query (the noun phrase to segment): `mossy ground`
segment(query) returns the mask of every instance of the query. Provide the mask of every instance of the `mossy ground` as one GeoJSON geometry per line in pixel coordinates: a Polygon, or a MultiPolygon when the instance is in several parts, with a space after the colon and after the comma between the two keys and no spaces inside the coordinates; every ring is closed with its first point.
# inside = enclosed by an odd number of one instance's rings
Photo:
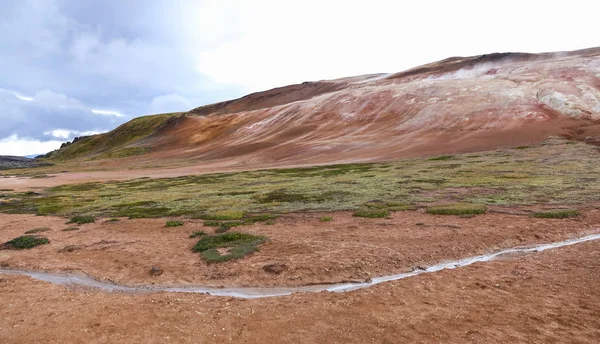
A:
{"type": "Polygon", "coordinates": [[[0,245],[0,249],[14,249],[18,250],[23,249],[30,249],[40,245],[44,245],[49,243],[49,240],[47,238],[38,236],[25,235],[13,239],[7,242],[2,245],[0,245]]]}
{"type": "Polygon", "coordinates": [[[222,262],[234,259],[239,259],[249,254],[258,250],[258,246],[267,240],[261,236],[255,236],[247,233],[231,232],[212,236],[206,236],[199,240],[193,248],[192,251],[201,253],[205,261],[209,263],[215,263],[222,262]]]}
{"type": "Polygon", "coordinates": [[[533,217],[542,218],[568,218],[580,216],[581,214],[578,210],[574,209],[553,209],[555,210],[550,210],[538,212],[533,213],[532,215],[533,217]]]}
{"type": "Polygon", "coordinates": [[[430,214],[441,215],[470,215],[483,214],[487,211],[487,207],[485,205],[473,204],[464,204],[461,203],[457,204],[447,204],[428,207],[425,211],[430,214]]]}
{"type": "Polygon", "coordinates": [[[526,149],[508,149],[472,154],[458,154],[444,159],[408,159],[382,164],[354,164],[213,174],[154,179],[144,178],[122,181],[65,185],[47,189],[39,194],[2,192],[0,212],[66,216],[83,215],[132,218],[182,216],[201,217],[211,221],[245,221],[256,213],[282,213],[300,211],[332,211],[380,208],[395,211],[438,203],[466,203],[488,205],[575,204],[600,200],[600,166],[597,162],[599,155],[596,147],[559,139],[550,139],[539,145],[530,146],[526,149]]]}

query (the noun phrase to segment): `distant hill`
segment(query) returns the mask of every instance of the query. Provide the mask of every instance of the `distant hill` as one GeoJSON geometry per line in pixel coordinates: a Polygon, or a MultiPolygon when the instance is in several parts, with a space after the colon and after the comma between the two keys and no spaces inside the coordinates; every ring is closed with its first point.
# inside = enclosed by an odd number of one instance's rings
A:
{"type": "Polygon", "coordinates": [[[551,136],[560,136],[593,144],[600,144],[600,47],[578,51],[540,54],[500,53],[470,57],[454,57],[394,74],[369,75],[291,85],[253,94],[237,99],[200,107],[186,113],[154,115],[137,118],[107,133],[81,138],[48,155],[48,159],[55,161],[78,160],[119,159],[119,164],[126,166],[132,161],[188,161],[203,162],[226,161],[237,166],[308,164],[362,161],[383,161],[403,157],[478,151],[535,144],[551,136]]]}
{"type": "Polygon", "coordinates": [[[25,157],[11,156],[0,156],[0,170],[19,168],[26,168],[44,166],[50,165],[46,162],[39,161],[29,158],[25,157]]]}

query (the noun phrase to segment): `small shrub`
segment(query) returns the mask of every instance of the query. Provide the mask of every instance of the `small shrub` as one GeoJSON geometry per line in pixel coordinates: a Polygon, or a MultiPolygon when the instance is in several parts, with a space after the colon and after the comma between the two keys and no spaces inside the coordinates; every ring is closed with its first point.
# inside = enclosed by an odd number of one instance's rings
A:
{"type": "Polygon", "coordinates": [[[165,225],[165,227],[172,227],[183,226],[184,224],[184,222],[180,221],[167,221],[165,225]]]}
{"type": "Polygon", "coordinates": [[[331,217],[323,217],[319,220],[322,222],[328,222],[333,220],[333,218],[331,217]]]}
{"type": "Polygon", "coordinates": [[[0,246],[0,248],[5,249],[30,249],[37,246],[47,244],[50,242],[46,237],[32,236],[25,235],[27,236],[21,236],[13,239],[7,242],[0,246]]]}
{"type": "Polygon", "coordinates": [[[554,209],[556,210],[552,210],[539,212],[532,213],[533,217],[540,218],[567,218],[576,217],[582,214],[578,210],[574,209],[554,209]]]}
{"type": "Polygon", "coordinates": [[[79,215],[71,218],[69,222],[66,223],[69,224],[73,223],[77,224],[83,224],[92,223],[96,221],[96,219],[92,216],[83,215],[79,215]]]}
{"type": "Polygon", "coordinates": [[[207,235],[204,231],[196,231],[192,233],[189,237],[190,238],[195,238],[207,235]]]}
{"type": "Polygon", "coordinates": [[[62,230],[63,231],[72,231],[79,230],[79,228],[77,227],[69,227],[62,230]]]}
{"type": "Polygon", "coordinates": [[[384,218],[389,216],[391,212],[387,209],[361,209],[363,210],[358,210],[353,213],[354,218],[355,217],[372,218],[384,218]]]}
{"type": "Polygon", "coordinates": [[[210,236],[206,236],[199,240],[192,249],[193,252],[199,252],[207,263],[213,263],[222,262],[234,259],[239,259],[249,254],[258,250],[257,246],[265,242],[266,238],[261,236],[255,236],[250,234],[237,232],[232,232],[210,236]],[[219,251],[220,249],[227,251],[223,253],[219,251]]]}
{"type": "Polygon", "coordinates": [[[487,209],[486,205],[470,204],[462,204],[449,204],[434,206],[427,208],[426,211],[428,214],[445,215],[463,215],[482,214],[486,213],[487,209]]]}
{"type": "Polygon", "coordinates": [[[25,234],[30,234],[42,232],[50,231],[51,229],[47,227],[42,227],[44,228],[37,228],[26,231],[25,234]]]}

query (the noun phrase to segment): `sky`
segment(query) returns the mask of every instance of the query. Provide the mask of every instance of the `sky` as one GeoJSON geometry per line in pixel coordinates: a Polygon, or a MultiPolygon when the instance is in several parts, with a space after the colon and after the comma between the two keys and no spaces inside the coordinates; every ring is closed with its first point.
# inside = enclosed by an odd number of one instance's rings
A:
{"type": "Polygon", "coordinates": [[[239,97],[249,93],[300,82],[337,78],[371,73],[396,72],[452,56],[466,56],[496,52],[540,52],[582,49],[600,45],[596,26],[600,5],[593,1],[509,0],[494,3],[477,1],[399,1],[305,0],[301,1],[245,0],[0,0],[0,155],[28,155],[45,153],[78,136],[108,131],[135,117],[148,114],[185,111],[202,105],[239,97]]]}

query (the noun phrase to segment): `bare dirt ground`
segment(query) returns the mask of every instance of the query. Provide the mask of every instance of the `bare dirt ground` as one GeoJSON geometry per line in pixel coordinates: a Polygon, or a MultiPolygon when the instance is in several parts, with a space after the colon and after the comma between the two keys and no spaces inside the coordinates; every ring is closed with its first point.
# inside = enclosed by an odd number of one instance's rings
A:
{"type": "Polygon", "coordinates": [[[72,290],[23,277],[0,276],[0,342],[7,343],[230,343],[468,343],[597,343],[600,339],[600,288],[600,242],[589,242],[565,248],[487,263],[480,263],[464,268],[423,275],[348,293],[299,294],[285,297],[251,300],[213,297],[195,294],[114,294],[82,289],[72,290]]]}
{"type": "Polygon", "coordinates": [[[100,221],[79,226],[79,231],[61,231],[69,226],[64,218],[27,215],[0,215],[0,242],[5,242],[33,228],[46,227],[53,229],[39,234],[49,238],[50,244],[23,251],[0,250],[0,266],[30,270],[63,271],[86,274],[93,277],[130,285],[145,284],[227,286],[292,286],[366,279],[376,276],[410,271],[416,267],[490,252],[504,248],[537,243],[549,243],[600,231],[600,210],[590,206],[581,217],[570,219],[535,219],[515,209],[510,210],[516,215],[495,213],[468,218],[425,214],[421,211],[394,212],[390,219],[370,219],[356,218],[345,212],[288,214],[276,220],[274,225],[258,224],[241,228],[244,232],[267,236],[270,240],[260,247],[260,251],[245,259],[218,264],[206,264],[198,254],[190,251],[198,239],[187,238],[192,232],[200,230],[210,233],[214,230],[203,225],[201,220],[186,220],[183,227],[165,228],[165,219],[124,219],[115,223],[100,221]],[[286,265],[280,274],[267,273],[262,267],[276,263],[286,265]],[[165,271],[161,276],[150,276],[149,271],[153,265],[165,271]],[[332,222],[320,222],[323,216],[334,217],[332,222]]]}

